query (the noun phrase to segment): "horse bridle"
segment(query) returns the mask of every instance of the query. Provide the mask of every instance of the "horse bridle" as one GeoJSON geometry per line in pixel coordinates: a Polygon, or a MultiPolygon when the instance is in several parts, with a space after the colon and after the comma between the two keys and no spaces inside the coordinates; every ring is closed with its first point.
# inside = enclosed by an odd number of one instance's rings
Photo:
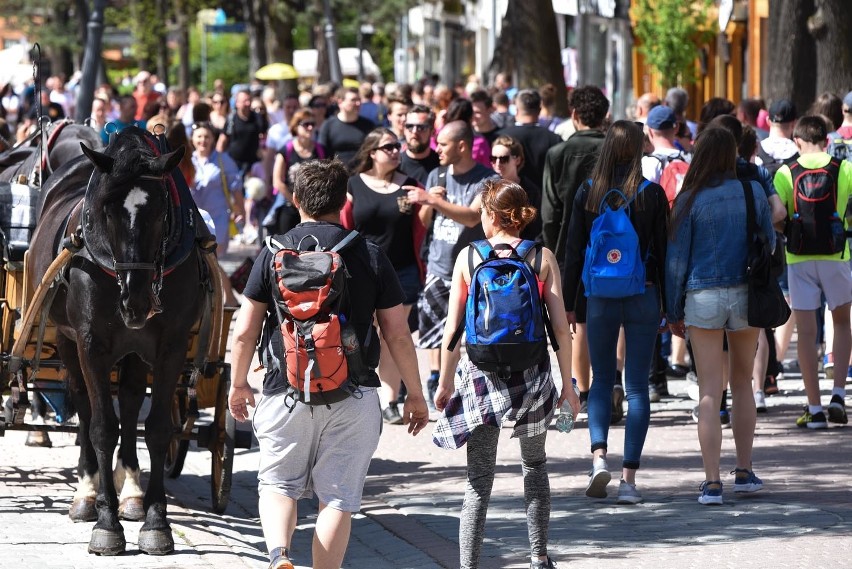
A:
{"type": "MultiPolygon", "coordinates": [[[[112,262],[111,270],[102,261],[88,246],[88,240],[84,239],[86,247],[95,263],[103,270],[115,277],[120,290],[124,291],[124,285],[118,271],[124,272],[134,270],[153,270],[155,274],[151,284],[152,300],[152,313],[162,313],[162,304],[159,297],[163,286],[165,257],[171,231],[172,211],[166,180],[168,175],[158,176],[143,175],[138,177],[139,180],[151,180],[160,182],[166,194],[166,208],[164,229],[160,247],[154,262],[120,262],[116,260],[114,254],[111,254],[112,262]]],[[[92,228],[88,207],[83,207],[81,224],[86,231],[92,228]]],[[[94,171],[90,183],[94,178],[94,171]]]]}

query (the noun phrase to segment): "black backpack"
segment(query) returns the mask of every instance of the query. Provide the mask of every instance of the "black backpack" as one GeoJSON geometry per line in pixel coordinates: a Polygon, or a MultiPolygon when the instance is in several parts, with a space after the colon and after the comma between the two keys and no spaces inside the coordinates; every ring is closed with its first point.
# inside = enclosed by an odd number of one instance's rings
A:
{"type": "Polygon", "coordinates": [[[799,153],[797,152],[792,156],[786,159],[776,159],[770,155],[763,149],[762,144],[758,143],[757,148],[757,155],[761,160],[764,166],[773,178],[776,172],[784,165],[792,165],[799,157],[799,153]]]}
{"type": "Polygon", "coordinates": [[[841,163],[833,157],[825,167],[810,169],[803,166],[797,161],[789,165],[793,183],[793,214],[786,224],[787,249],[790,253],[798,255],[832,255],[845,250],[846,241],[844,221],[837,212],[838,189],[837,184],[841,163]]]}

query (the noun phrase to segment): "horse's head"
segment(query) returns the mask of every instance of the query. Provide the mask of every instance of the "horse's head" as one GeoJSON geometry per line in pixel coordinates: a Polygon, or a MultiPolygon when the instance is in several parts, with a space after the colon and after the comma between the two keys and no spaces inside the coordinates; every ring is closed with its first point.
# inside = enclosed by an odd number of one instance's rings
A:
{"type": "Polygon", "coordinates": [[[125,134],[123,130],[103,153],[93,150],[81,143],[84,153],[95,166],[95,172],[86,196],[84,231],[87,247],[110,259],[120,290],[120,312],[125,325],[132,329],[141,329],[150,317],[159,311],[159,294],[162,283],[164,258],[171,222],[171,198],[169,192],[168,177],[183,157],[184,149],[161,155],[150,146],[145,134],[135,128],[125,134]]]}

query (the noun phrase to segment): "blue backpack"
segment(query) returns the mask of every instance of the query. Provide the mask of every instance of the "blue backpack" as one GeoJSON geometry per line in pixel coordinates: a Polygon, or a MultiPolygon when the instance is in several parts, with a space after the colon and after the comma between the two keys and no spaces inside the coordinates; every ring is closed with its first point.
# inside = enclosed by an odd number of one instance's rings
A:
{"type": "MultiPolygon", "coordinates": [[[[589,242],[586,251],[582,277],[586,297],[622,298],[645,293],[645,260],[640,253],[639,238],[630,219],[630,201],[619,189],[611,189],[604,196],[601,202],[599,215],[592,224],[589,242]],[[620,196],[625,203],[621,207],[613,208],[606,202],[611,193],[620,196]]],[[[643,180],[636,194],[640,194],[650,182],[643,180]]]]}
{"type": "Polygon", "coordinates": [[[547,340],[549,334],[554,351],[559,349],[551,329],[546,307],[542,300],[543,289],[537,275],[541,267],[541,243],[523,240],[514,248],[507,244],[498,244],[496,249],[510,250],[510,256],[501,257],[487,240],[472,242],[469,248],[469,264],[471,276],[464,320],[453,335],[449,349],[454,350],[463,330],[466,334],[466,350],[470,361],[483,371],[496,372],[501,380],[507,380],[512,372],[526,370],[548,359],[547,340]],[[537,250],[532,267],[525,259],[531,249],[537,250]],[[475,267],[474,251],[483,261],[475,267]]]}

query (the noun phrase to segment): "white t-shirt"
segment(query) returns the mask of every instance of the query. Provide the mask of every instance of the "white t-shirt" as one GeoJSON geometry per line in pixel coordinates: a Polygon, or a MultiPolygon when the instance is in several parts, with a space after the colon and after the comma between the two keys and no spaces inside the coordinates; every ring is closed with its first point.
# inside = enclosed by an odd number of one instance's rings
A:
{"type": "Polygon", "coordinates": [[[652,182],[659,183],[663,170],[670,160],[670,159],[679,157],[684,158],[680,150],[673,148],[655,148],[654,152],[649,156],[642,157],[642,169],[643,177],[652,182]]]}

